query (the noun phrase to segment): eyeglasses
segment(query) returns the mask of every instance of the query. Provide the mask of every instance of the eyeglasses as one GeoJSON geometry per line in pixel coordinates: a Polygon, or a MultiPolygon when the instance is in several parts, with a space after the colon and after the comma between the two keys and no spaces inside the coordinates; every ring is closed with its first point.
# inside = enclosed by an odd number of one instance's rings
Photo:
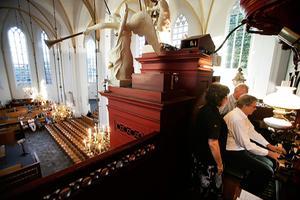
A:
{"type": "Polygon", "coordinates": [[[257,106],[256,103],[255,104],[251,104],[247,106],[250,107],[254,109],[256,109],[257,106]]]}

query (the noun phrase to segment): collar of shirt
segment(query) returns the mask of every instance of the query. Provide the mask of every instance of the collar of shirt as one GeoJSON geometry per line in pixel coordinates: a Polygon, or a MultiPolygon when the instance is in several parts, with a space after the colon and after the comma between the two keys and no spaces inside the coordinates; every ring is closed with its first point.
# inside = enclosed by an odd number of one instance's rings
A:
{"type": "Polygon", "coordinates": [[[234,107],[235,112],[239,114],[241,118],[245,119],[249,119],[248,118],[246,115],[240,108],[236,107],[235,109],[234,107]]]}

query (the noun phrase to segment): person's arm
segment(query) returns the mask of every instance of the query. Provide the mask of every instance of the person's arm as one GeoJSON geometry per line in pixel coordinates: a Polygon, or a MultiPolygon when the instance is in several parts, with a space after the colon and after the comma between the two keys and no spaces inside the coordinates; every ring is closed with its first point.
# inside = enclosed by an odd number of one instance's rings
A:
{"type": "Polygon", "coordinates": [[[267,147],[269,150],[282,154],[286,154],[286,153],[285,149],[281,146],[276,146],[269,144],[268,143],[267,147]]]}
{"type": "Polygon", "coordinates": [[[268,150],[268,155],[267,156],[271,158],[272,158],[277,161],[278,157],[279,159],[280,154],[277,153],[270,150],[268,150]]]}
{"type": "Polygon", "coordinates": [[[222,174],[223,170],[223,166],[220,150],[219,143],[218,139],[208,139],[208,144],[214,159],[217,165],[218,173],[218,174],[222,174]]]}
{"type": "Polygon", "coordinates": [[[268,151],[268,156],[276,160],[277,160],[280,154],[285,154],[286,152],[284,148],[278,146],[278,147],[275,146],[271,144],[259,133],[255,130],[253,125],[251,123],[250,136],[251,134],[250,138],[255,141],[264,146],[271,151],[268,151]]]}
{"type": "Polygon", "coordinates": [[[268,150],[261,147],[250,141],[250,137],[251,133],[248,132],[250,131],[248,122],[245,120],[236,120],[238,121],[233,121],[229,122],[231,123],[232,130],[235,140],[236,144],[240,145],[239,146],[256,155],[260,155],[264,156],[268,155],[268,150]]]}
{"type": "Polygon", "coordinates": [[[261,134],[256,131],[254,127],[250,121],[247,122],[249,122],[250,130],[249,129],[250,137],[249,135],[250,139],[251,139],[256,142],[260,144],[265,147],[266,147],[270,144],[269,143],[261,134]]]}

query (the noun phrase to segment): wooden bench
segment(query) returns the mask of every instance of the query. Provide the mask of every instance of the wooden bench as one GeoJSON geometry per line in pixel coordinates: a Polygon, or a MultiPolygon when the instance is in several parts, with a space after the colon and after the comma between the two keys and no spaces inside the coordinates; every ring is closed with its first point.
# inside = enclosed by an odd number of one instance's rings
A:
{"type": "Polygon", "coordinates": [[[40,161],[35,153],[33,153],[32,156],[32,160],[33,160],[32,164],[26,165],[27,166],[23,166],[20,164],[16,164],[7,168],[0,170],[0,193],[5,191],[6,190],[18,187],[35,179],[37,179],[41,177],[40,161]]]}
{"type": "Polygon", "coordinates": [[[95,124],[94,120],[91,118],[84,115],[82,115],[82,120],[88,125],[93,127],[95,124]]]}

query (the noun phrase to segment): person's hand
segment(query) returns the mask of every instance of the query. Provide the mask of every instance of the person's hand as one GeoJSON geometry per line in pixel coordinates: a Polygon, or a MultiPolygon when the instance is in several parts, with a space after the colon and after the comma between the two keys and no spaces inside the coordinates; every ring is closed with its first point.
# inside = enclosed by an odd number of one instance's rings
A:
{"type": "Polygon", "coordinates": [[[218,175],[221,175],[223,173],[224,167],[223,169],[223,164],[219,165],[217,165],[217,167],[218,173],[217,171],[218,175]]]}
{"type": "Polygon", "coordinates": [[[281,153],[279,154],[284,154],[285,155],[286,154],[286,150],[283,148],[282,144],[278,144],[276,147],[276,152],[281,153]]]}
{"type": "Polygon", "coordinates": [[[280,154],[272,151],[268,151],[268,156],[272,158],[277,161],[278,161],[278,159],[280,156],[280,154]]]}
{"type": "Polygon", "coordinates": [[[286,154],[286,150],[282,147],[282,143],[281,145],[280,143],[276,146],[269,144],[267,146],[268,149],[274,152],[276,152],[282,154],[286,154]]]}

